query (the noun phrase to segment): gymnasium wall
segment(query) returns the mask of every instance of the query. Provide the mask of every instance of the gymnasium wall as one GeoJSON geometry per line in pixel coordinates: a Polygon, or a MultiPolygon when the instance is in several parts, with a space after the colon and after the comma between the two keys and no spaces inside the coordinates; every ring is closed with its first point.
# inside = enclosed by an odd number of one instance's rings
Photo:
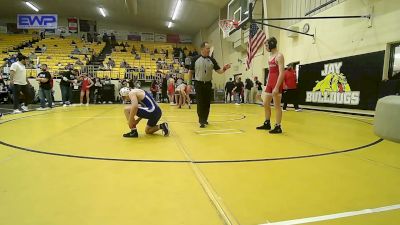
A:
{"type": "MultiPolygon", "coordinates": [[[[166,30],[160,30],[141,27],[136,27],[128,25],[118,24],[109,23],[101,21],[97,21],[97,31],[101,33],[101,32],[106,31],[111,31],[115,32],[117,40],[125,40],[127,39],[127,35],[132,32],[151,32],[163,34],[168,33],[164,31],[166,30]]],[[[0,21],[0,26],[4,25],[4,26],[8,23],[16,23],[17,21],[17,16],[13,17],[15,18],[1,18],[0,21]]],[[[58,20],[58,26],[67,28],[68,24],[67,19],[66,17],[59,17],[58,20]]],[[[81,18],[84,19],[86,18],[81,18]]]]}
{"type": "MultiPolygon", "coordinates": [[[[400,42],[400,5],[398,0],[353,0],[340,3],[314,16],[357,15],[365,15],[369,14],[371,6],[373,6],[373,12],[372,27],[368,29],[369,21],[366,19],[347,19],[325,20],[304,20],[295,24],[301,31],[306,21],[310,26],[310,34],[316,32],[316,40],[314,44],[312,37],[301,35],[295,38],[288,37],[286,31],[270,28],[266,28],[267,36],[274,36],[278,38],[278,45],[279,49],[285,56],[285,63],[300,61],[301,64],[305,64],[361,54],[386,50],[388,43],[400,42]]],[[[223,40],[221,45],[221,49],[224,63],[232,63],[232,69],[226,73],[225,80],[219,79],[218,74],[214,74],[214,85],[218,87],[224,85],[225,81],[234,74],[242,73],[244,78],[258,76],[263,80],[264,74],[265,63],[268,56],[264,49],[259,51],[253,62],[252,67],[249,71],[245,70],[246,51],[241,52],[234,50],[231,43],[223,40]]],[[[195,38],[196,46],[199,39],[215,43],[221,42],[222,36],[215,35],[220,28],[215,26],[218,21],[209,28],[207,33],[197,34],[195,38]]],[[[281,2],[278,0],[268,0],[266,17],[280,17],[285,9],[281,8],[281,2]]],[[[387,77],[387,60],[385,60],[384,77],[387,77]]],[[[217,61],[222,64],[221,60],[217,61]]],[[[275,24],[279,26],[279,22],[275,24]]]]}
{"type": "Polygon", "coordinates": [[[372,28],[368,28],[368,19],[348,19],[326,20],[314,20],[302,21],[296,24],[301,30],[306,21],[310,26],[310,34],[316,32],[316,41],[314,45],[311,37],[300,35],[296,38],[291,38],[287,37],[286,31],[280,31],[279,47],[280,51],[284,53],[286,62],[300,61],[301,64],[305,64],[361,54],[386,50],[388,43],[396,42],[400,41],[400,5],[398,0],[353,0],[346,1],[331,8],[315,16],[359,15],[364,15],[369,14],[370,6],[374,7],[372,24],[372,28]]]}

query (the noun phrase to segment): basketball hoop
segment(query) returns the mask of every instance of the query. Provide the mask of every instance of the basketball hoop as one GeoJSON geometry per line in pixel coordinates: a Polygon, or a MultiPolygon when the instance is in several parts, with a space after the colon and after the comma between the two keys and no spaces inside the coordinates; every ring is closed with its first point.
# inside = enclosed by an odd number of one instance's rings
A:
{"type": "Polygon", "coordinates": [[[223,38],[227,38],[228,37],[231,30],[238,28],[239,25],[238,21],[231,20],[225,19],[219,21],[219,26],[223,33],[223,38]]]}

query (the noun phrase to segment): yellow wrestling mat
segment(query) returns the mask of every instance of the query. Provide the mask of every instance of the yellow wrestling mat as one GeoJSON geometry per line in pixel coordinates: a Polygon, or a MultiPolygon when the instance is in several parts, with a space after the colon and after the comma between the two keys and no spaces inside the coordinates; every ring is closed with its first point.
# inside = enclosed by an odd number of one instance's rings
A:
{"type": "Polygon", "coordinates": [[[373,118],[311,111],[296,112],[292,111],[284,112],[282,135],[272,135],[254,128],[263,122],[263,108],[256,105],[212,105],[208,128],[200,129],[197,122],[196,105],[190,110],[162,104],[163,115],[161,121],[168,121],[171,132],[170,137],[163,137],[160,132],[153,135],[144,134],[145,120],[139,123],[139,139],[126,139],[121,136],[128,131],[122,105],[97,105],[63,108],[42,112],[32,112],[16,115],[7,115],[0,120],[0,225],[50,225],[91,224],[95,225],[144,224],[170,225],[183,224],[193,225],[234,224],[250,225],[263,224],[378,224],[397,224],[400,219],[400,145],[379,139],[372,131],[373,118]]]}

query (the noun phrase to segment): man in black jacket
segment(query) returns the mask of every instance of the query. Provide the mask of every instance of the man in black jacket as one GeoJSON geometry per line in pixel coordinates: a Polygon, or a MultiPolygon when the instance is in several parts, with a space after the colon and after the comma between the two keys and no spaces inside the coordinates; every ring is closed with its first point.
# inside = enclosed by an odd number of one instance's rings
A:
{"type": "Polygon", "coordinates": [[[229,99],[229,103],[231,103],[232,99],[232,90],[234,89],[235,85],[232,81],[232,78],[229,78],[229,81],[226,82],[225,87],[225,103],[228,103],[228,99],[229,99]]]}

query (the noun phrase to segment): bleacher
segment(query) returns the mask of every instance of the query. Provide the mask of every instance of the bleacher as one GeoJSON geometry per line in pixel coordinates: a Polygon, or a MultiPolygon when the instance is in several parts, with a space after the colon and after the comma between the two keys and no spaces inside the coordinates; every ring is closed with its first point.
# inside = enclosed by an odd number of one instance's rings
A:
{"type": "MultiPolygon", "coordinates": [[[[78,58],[83,62],[84,66],[86,63],[84,59],[86,54],[89,59],[91,58],[92,52],[88,52],[77,54],[71,54],[76,45],[81,51],[85,47],[88,49],[93,50],[93,53],[99,54],[105,46],[105,43],[98,44],[96,43],[85,42],[80,39],[76,37],[68,37],[64,38],[54,37],[47,37],[34,44],[32,47],[28,47],[21,50],[21,53],[29,57],[32,52],[36,54],[37,59],[33,62],[35,66],[38,63],[43,64],[47,64],[50,72],[55,76],[58,76],[59,72],[66,71],[65,67],[69,64],[73,64],[75,69],[81,69],[81,65],[74,65],[78,58]],[[41,48],[44,44],[46,47],[46,51],[42,53],[35,52],[35,48],[38,46],[41,48]],[[71,44],[73,40],[77,44],[71,44]]],[[[36,77],[37,69],[27,69],[27,76],[36,77]]]]}
{"type": "Polygon", "coordinates": [[[4,52],[13,51],[15,47],[16,48],[20,46],[22,44],[29,41],[32,41],[33,37],[32,34],[0,34],[0,52],[4,52]]]}
{"type": "MultiPolygon", "coordinates": [[[[125,60],[131,68],[139,68],[143,67],[145,70],[144,74],[136,70],[129,69],[130,72],[128,73],[131,77],[140,76],[144,76],[144,80],[151,80],[164,74],[171,73],[169,66],[166,68],[157,68],[157,60],[160,59],[168,65],[173,65],[174,71],[180,70],[180,64],[176,62],[173,56],[173,44],[167,43],[162,43],[138,42],[128,41],[129,47],[126,47],[127,52],[120,52],[125,47],[121,46],[116,46],[114,51],[112,53],[104,62],[106,65],[108,58],[112,58],[115,62],[115,67],[110,70],[112,71],[98,71],[96,76],[101,77],[108,76],[114,79],[117,78],[123,78],[126,73],[127,69],[120,67],[121,63],[125,60]],[[130,52],[135,48],[136,52],[140,57],[140,59],[135,59],[135,55],[130,52]],[[143,44],[144,48],[149,50],[144,53],[141,50],[141,45],[143,44]],[[165,52],[168,51],[168,57],[166,57],[166,54],[160,52],[165,52]],[[159,53],[153,53],[156,48],[159,53]]],[[[181,45],[187,48],[185,54],[188,55],[189,51],[194,51],[195,47],[185,44],[187,45],[181,45]]]]}
{"type": "MultiPolygon", "coordinates": [[[[153,43],[149,42],[123,41],[124,43],[128,43],[129,47],[126,47],[127,52],[121,52],[123,46],[115,46],[114,51],[107,57],[103,63],[107,64],[108,58],[112,58],[115,62],[115,67],[104,70],[92,69],[94,76],[101,78],[108,76],[112,79],[119,79],[127,77],[139,77],[140,80],[151,80],[161,78],[161,74],[179,74],[182,78],[186,76],[182,72],[181,65],[174,58],[174,46],[183,49],[186,55],[195,50],[195,47],[189,44],[153,43]],[[119,67],[124,60],[130,65],[129,69],[119,67]],[[166,67],[157,67],[157,61],[159,59],[165,63],[166,67]],[[135,48],[136,52],[140,57],[140,59],[135,59],[135,55],[130,52],[135,48]],[[147,52],[141,52],[141,44],[143,44],[147,52]],[[145,72],[138,72],[141,67],[145,68],[145,72]],[[153,53],[156,48],[159,53],[153,53]],[[164,54],[168,50],[168,57],[164,54]],[[172,65],[173,69],[169,67],[172,65]]],[[[86,63],[85,59],[85,53],[90,60],[92,52],[97,55],[105,48],[105,42],[100,44],[85,42],[77,37],[68,37],[62,38],[55,36],[49,36],[31,45],[33,47],[25,47],[19,51],[29,58],[34,53],[36,58],[33,61],[31,67],[27,67],[27,77],[36,77],[39,70],[36,64],[47,64],[50,72],[53,76],[57,77],[62,71],[67,71],[66,66],[72,64],[75,69],[83,69],[86,63]],[[72,54],[76,45],[81,51],[84,47],[92,51],[78,54],[72,54]],[[47,50],[43,52],[35,52],[37,46],[41,48],[44,44],[47,50]],[[84,65],[76,65],[77,57],[82,61],[84,65]],[[71,44],[74,40],[75,44],[71,44]]],[[[0,57],[3,59],[9,57],[9,55],[18,53],[13,49],[21,46],[26,42],[30,41],[34,38],[32,34],[23,35],[19,34],[18,35],[0,34],[0,47],[1,53],[0,57]]]]}
{"type": "Polygon", "coordinates": [[[14,51],[14,49],[22,45],[27,42],[32,41],[33,37],[32,34],[0,34],[0,59],[3,60],[4,58],[8,58],[10,54],[14,51]]]}

